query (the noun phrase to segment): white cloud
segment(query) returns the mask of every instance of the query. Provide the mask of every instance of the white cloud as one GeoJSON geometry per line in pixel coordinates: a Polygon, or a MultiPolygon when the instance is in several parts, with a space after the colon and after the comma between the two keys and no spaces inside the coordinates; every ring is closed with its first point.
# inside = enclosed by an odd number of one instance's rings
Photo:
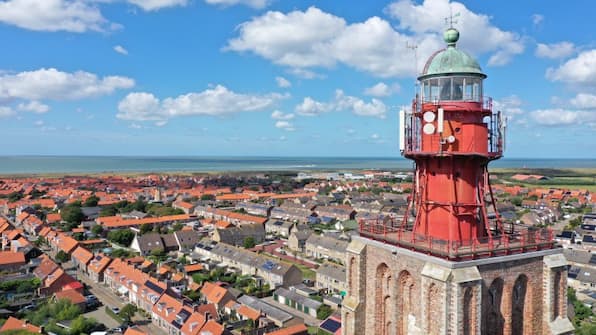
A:
{"type": "Polygon", "coordinates": [[[286,88],[291,87],[292,83],[285,78],[280,76],[279,76],[275,78],[276,81],[278,86],[281,88],[286,88]]]}
{"type": "Polygon", "coordinates": [[[227,49],[235,51],[251,51],[278,64],[300,68],[314,66],[329,66],[334,64],[336,60],[332,57],[322,57],[329,50],[328,43],[345,29],[346,24],[343,19],[324,12],[317,8],[311,7],[304,12],[300,11],[294,11],[287,14],[275,11],[270,11],[264,14],[240,25],[239,29],[240,36],[229,41],[227,49]]]}
{"type": "Polygon", "coordinates": [[[499,111],[503,112],[507,116],[518,115],[524,112],[521,107],[523,104],[522,100],[516,95],[512,95],[507,97],[506,97],[493,101],[493,109],[499,111]]]}
{"type": "Polygon", "coordinates": [[[570,100],[571,105],[572,105],[577,108],[582,109],[596,109],[596,95],[587,93],[580,93],[570,100]]]}
{"type": "Polygon", "coordinates": [[[534,26],[540,25],[543,21],[544,20],[544,16],[540,14],[533,14],[532,17],[532,22],[534,26]]]}
{"type": "Polygon", "coordinates": [[[290,120],[294,118],[296,116],[292,113],[284,113],[278,110],[276,110],[271,114],[271,118],[275,119],[276,120],[290,120]]]}
{"type": "Polygon", "coordinates": [[[38,120],[34,122],[34,125],[40,127],[44,125],[44,121],[42,120],[38,120]]]}
{"type": "Polygon", "coordinates": [[[30,101],[27,103],[21,103],[17,105],[18,110],[22,111],[38,113],[38,114],[45,113],[49,111],[49,106],[39,102],[40,101],[30,101]]]}
{"type": "MultiPolygon", "coordinates": [[[[398,20],[400,28],[409,30],[417,34],[417,39],[425,34],[441,34],[445,28],[444,24],[446,13],[459,13],[458,21],[456,26],[462,35],[458,44],[461,48],[475,54],[492,52],[488,65],[499,66],[509,63],[512,57],[524,51],[524,44],[522,39],[518,34],[500,29],[490,23],[490,16],[483,14],[478,14],[471,11],[462,3],[448,0],[425,0],[422,4],[418,5],[409,0],[400,0],[388,6],[387,10],[390,15],[398,20]]],[[[424,52],[421,59],[425,59],[424,52]]]]}
{"type": "Polygon", "coordinates": [[[400,88],[399,84],[396,83],[390,86],[384,83],[384,82],[380,82],[370,87],[366,88],[364,92],[364,94],[371,96],[380,97],[386,97],[391,95],[392,94],[399,92],[400,88]]]}
{"type": "Polygon", "coordinates": [[[535,55],[541,58],[558,59],[565,58],[571,55],[575,52],[575,47],[573,43],[565,41],[551,44],[546,44],[538,43],[535,51],[535,55]]]}
{"type": "Polygon", "coordinates": [[[546,78],[552,81],[559,81],[572,84],[581,84],[596,85],[596,49],[586,51],[582,52],[574,58],[569,60],[557,68],[549,68],[546,72],[546,78]]]}
{"type": "Polygon", "coordinates": [[[335,102],[337,110],[348,110],[357,115],[363,116],[367,116],[376,117],[383,119],[386,117],[387,108],[383,102],[377,99],[373,98],[369,104],[361,99],[351,96],[346,96],[342,90],[337,90],[336,93],[336,102],[335,102]]]}
{"type": "Polygon", "coordinates": [[[596,125],[596,112],[590,111],[576,111],[557,108],[558,109],[546,109],[534,111],[530,114],[537,124],[548,126],[556,126],[583,125],[593,126],[596,125]]]}
{"type": "Polygon", "coordinates": [[[78,0],[9,0],[0,2],[0,22],[12,25],[29,30],[42,31],[65,31],[78,33],[82,33],[88,31],[104,31],[107,29],[116,28],[116,25],[110,25],[107,20],[103,17],[98,7],[86,1],[78,0]]]}
{"type": "Polygon", "coordinates": [[[255,95],[235,93],[220,85],[200,92],[196,92],[180,95],[174,98],[168,97],[161,101],[150,93],[140,92],[130,93],[119,103],[117,116],[119,119],[141,121],[154,121],[163,122],[173,117],[186,116],[206,115],[217,116],[239,112],[246,112],[263,110],[272,106],[280,100],[287,96],[275,93],[263,95],[255,95]]]}
{"type": "Polygon", "coordinates": [[[325,112],[336,111],[342,111],[346,110],[361,116],[370,116],[374,117],[385,118],[386,114],[387,108],[383,102],[374,98],[369,103],[359,98],[347,95],[341,90],[336,90],[334,101],[328,102],[320,102],[308,97],[304,98],[303,102],[295,107],[296,114],[307,116],[315,116],[325,112]]]}
{"type": "Polygon", "coordinates": [[[13,116],[17,114],[16,113],[12,108],[5,106],[0,106],[0,118],[13,116]]]}
{"type": "Polygon", "coordinates": [[[178,6],[185,6],[188,2],[188,0],[126,0],[130,3],[136,5],[146,11],[153,11],[158,10],[164,8],[178,6]]]}
{"type": "Polygon", "coordinates": [[[303,102],[295,107],[295,110],[297,114],[305,116],[315,116],[325,112],[330,112],[333,108],[333,106],[329,104],[320,102],[315,100],[310,97],[304,97],[303,102]]]}
{"type": "Polygon", "coordinates": [[[116,52],[124,55],[128,55],[128,51],[122,46],[121,45],[117,45],[113,47],[114,51],[116,51],[116,52]]]}
{"type": "MultiPolygon", "coordinates": [[[[417,73],[414,63],[414,55],[406,44],[416,41],[419,59],[425,59],[443,46],[442,35],[444,28],[442,23],[445,13],[449,13],[449,0],[427,0],[421,5],[415,5],[409,1],[399,1],[389,6],[387,10],[391,16],[399,20],[402,32],[395,30],[389,22],[379,17],[372,17],[362,22],[349,24],[342,18],[325,12],[315,7],[311,7],[304,11],[297,10],[287,13],[271,11],[241,24],[238,29],[238,36],[230,40],[225,49],[240,52],[251,52],[277,64],[291,68],[290,72],[306,77],[317,75],[310,69],[319,67],[330,68],[339,63],[381,77],[411,76],[417,73]]],[[[462,22],[466,22],[462,28],[462,48],[475,53],[492,52],[489,65],[504,65],[515,55],[523,52],[524,48],[522,40],[517,34],[499,29],[491,25],[488,16],[471,12],[462,4],[455,2],[451,4],[454,10],[462,13],[462,22]]]]}
{"type": "Polygon", "coordinates": [[[280,120],[275,123],[275,127],[278,128],[288,131],[294,131],[295,129],[292,123],[291,123],[287,121],[280,120]]]}
{"type": "Polygon", "coordinates": [[[214,5],[230,6],[237,5],[243,5],[257,9],[261,9],[266,7],[270,4],[271,0],[205,0],[206,3],[214,5]]]}
{"type": "Polygon", "coordinates": [[[124,89],[134,87],[134,80],[127,77],[117,76],[108,76],[101,78],[94,74],[87,72],[79,71],[71,73],[59,71],[53,68],[47,69],[43,68],[35,71],[28,71],[15,74],[8,74],[0,75],[0,100],[13,99],[42,100],[44,99],[59,100],[69,100],[85,98],[109,94],[118,89],[124,89]]]}

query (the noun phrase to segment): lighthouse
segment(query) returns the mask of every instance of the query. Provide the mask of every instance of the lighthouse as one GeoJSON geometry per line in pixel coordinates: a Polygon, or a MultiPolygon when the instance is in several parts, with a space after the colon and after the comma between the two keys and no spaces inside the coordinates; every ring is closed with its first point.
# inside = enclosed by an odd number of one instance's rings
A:
{"type": "Polygon", "coordinates": [[[573,327],[567,318],[566,287],[567,263],[550,230],[518,225],[500,220],[490,185],[488,166],[491,161],[502,157],[505,143],[505,123],[500,112],[493,110],[492,100],[484,94],[483,84],[487,77],[475,59],[457,47],[460,33],[452,27],[444,32],[445,48],[434,53],[427,61],[418,79],[417,91],[410,109],[399,112],[399,147],[402,155],[415,163],[415,174],[409,205],[402,220],[388,218],[359,221],[359,234],[348,246],[346,258],[348,291],[342,306],[343,334],[415,335],[420,334],[476,334],[501,335],[534,334],[573,334],[573,327]]]}

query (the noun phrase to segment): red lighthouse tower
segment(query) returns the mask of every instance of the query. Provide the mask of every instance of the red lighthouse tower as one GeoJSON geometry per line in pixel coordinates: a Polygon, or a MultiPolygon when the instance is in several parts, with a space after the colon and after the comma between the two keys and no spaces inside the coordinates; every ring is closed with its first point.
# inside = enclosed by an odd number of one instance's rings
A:
{"type": "Polygon", "coordinates": [[[490,99],[483,97],[483,80],[487,77],[473,58],[455,47],[460,33],[451,27],[443,34],[448,47],[435,53],[426,63],[422,75],[418,77],[420,90],[413,104],[411,113],[401,112],[401,136],[400,148],[404,156],[414,160],[416,164],[414,199],[416,218],[413,229],[414,234],[433,239],[467,245],[503,233],[501,225],[490,227],[486,206],[494,204],[494,200],[486,201],[484,196],[490,188],[487,167],[489,161],[502,157],[504,129],[500,113],[493,113],[490,99]]]}
{"type": "Polygon", "coordinates": [[[483,82],[486,76],[473,58],[455,47],[460,35],[451,27],[444,35],[447,46],[430,57],[418,79],[420,88],[410,110],[400,112],[400,148],[403,155],[416,163],[413,193],[403,219],[384,218],[360,221],[359,236],[354,236],[346,251],[347,294],[342,302],[342,334],[417,335],[520,335],[524,334],[553,335],[573,334],[574,329],[567,317],[566,291],[567,263],[550,230],[504,222],[499,219],[489,182],[488,163],[502,156],[504,141],[504,126],[499,112],[493,112],[491,101],[483,96],[483,82]]]}

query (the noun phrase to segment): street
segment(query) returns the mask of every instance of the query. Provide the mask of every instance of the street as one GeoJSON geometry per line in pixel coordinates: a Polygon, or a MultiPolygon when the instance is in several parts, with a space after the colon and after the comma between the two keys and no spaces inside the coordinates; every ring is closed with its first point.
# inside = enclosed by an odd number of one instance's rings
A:
{"type": "MultiPolygon", "coordinates": [[[[103,305],[96,310],[85,314],[85,316],[89,316],[94,318],[98,321],[104,323],[109,329],[120,325],[105,312],[105,305],[109,308],[114,307],[122,308],[127,302],[126,299],[119,297],[108,288],[102,284],[92,282],[89,278],[79,272],[78,275],[78,279],[87,285],[87,287],[92,294],[96,296],[103,305]]],[[[133,321],[139,330],[148,334],[155,335],[167,335],[162,329],[157,327],[151,323],[151,321],[137,313],[133,319],[133,321]]]]}

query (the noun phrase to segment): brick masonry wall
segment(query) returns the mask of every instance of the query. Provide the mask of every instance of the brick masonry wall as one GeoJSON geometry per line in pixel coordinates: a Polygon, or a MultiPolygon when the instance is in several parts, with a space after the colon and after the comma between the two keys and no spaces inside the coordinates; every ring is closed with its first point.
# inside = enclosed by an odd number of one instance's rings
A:
{"type": "MultiPolygon", "coordinates": [[[[393,253],[390,249],[369,243],[358,252],[348,251],[346,259],[349,289],[346,299],[357,302],[356,310],[344,308],[343,313],[344,326],[343,335],[360,334],[397,335],[404,334],[464,334],[468,335],[491,334],[506,335],[529,334],[551,334],[549,323],[544,321],[555,295],[562,302],[566,302],[566,272],[559,275],[559,285],[554,285],[555,270],[546,267],[542,256],[512,260],[472,267],[475,278],[454,282],[452,270],[435,264],[438,274],[422,275],[423,269],[430,258],[426,260],[401,253],[393,253]]],[[[559,303],[558,315],[566,315],[566,303],[559,303]]]]}

